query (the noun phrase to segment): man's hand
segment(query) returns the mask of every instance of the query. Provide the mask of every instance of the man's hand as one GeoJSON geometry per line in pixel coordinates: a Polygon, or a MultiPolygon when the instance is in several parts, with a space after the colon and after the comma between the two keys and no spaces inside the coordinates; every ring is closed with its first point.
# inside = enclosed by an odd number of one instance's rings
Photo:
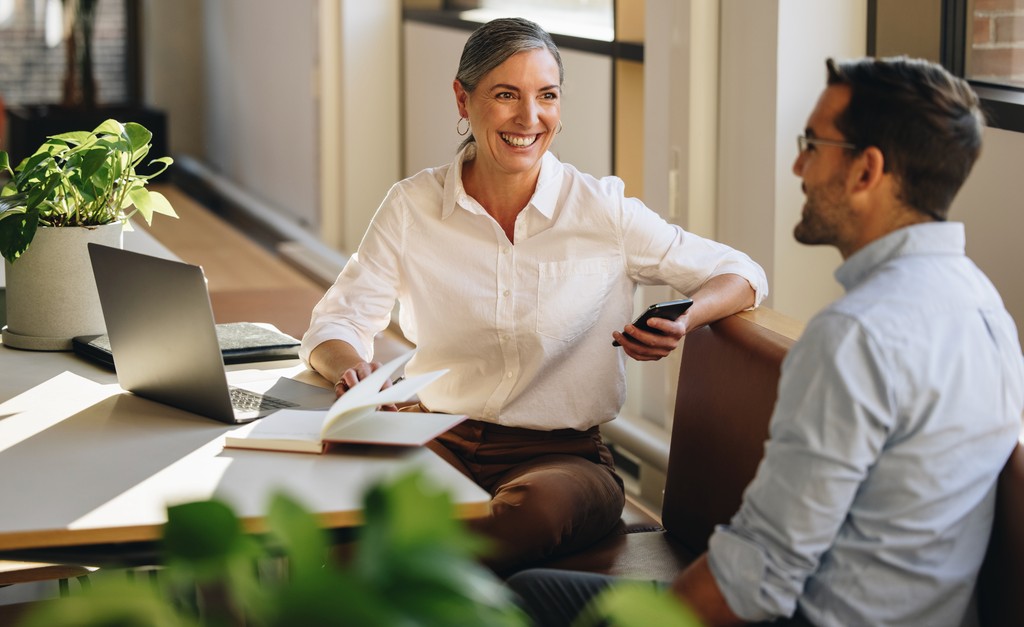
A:
{"type": "Polygon", "coordinates": [[[672,591],[709,626],[730,626],[747,624],[731,610],[721,592],[708,564],[706,552],[676,577],[672,584],[672,591]]]}

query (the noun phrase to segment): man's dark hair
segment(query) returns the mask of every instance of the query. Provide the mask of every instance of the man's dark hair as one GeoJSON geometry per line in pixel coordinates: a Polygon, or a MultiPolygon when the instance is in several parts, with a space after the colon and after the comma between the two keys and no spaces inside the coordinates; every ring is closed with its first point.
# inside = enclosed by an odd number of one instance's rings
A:
{"type": "Polygon", "coordinates": [[[966,82],[952,75],[939,65],[923,60],[896,57],[881,59],[870,58],[841,62],[827,59],[828,85],[848,85],[851,89],[851,99],[847,108],[835,122],[837,129],[860,150],[873,146],[881,150],[885,158],[885,171],[894,175],[898,185],[898,198],[906,205],[941,221],[945,220],[953,199],[970,172],[980,152],[982,128],[984,121],[977,96],[966,82]]]}

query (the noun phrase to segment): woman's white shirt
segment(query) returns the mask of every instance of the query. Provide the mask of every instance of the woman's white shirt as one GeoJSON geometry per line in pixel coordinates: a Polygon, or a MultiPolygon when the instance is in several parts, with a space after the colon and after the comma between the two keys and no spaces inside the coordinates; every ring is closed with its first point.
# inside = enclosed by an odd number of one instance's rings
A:
{"type": "Polygon", "coordinates": [[[455,413],[498,424],[545,430],[563,428],[585,429],[616,417],[625,396],[624,354],[612,345],[612,331],[622,329],[632,316],[634,290],[638,284],[667,284],[687,295],[713,276],[732,273],[744,277],[755,291],[758,304],[768,292],[763,269],[743,253],[672,226],[638,200],[624,197],[622,181],[616,177],[594,178],[546,153],[534,195],[515,221],[514,246],[494,219],[462,188],[462,161],[475,155],[471,144],[449,165],[423,171],[394,185],[378,210],[359,247],[314,311],[300,354],[306,361],[312,349],[329,338],[347,341],[368,361],[372,358],[373,338],[388,325],[397,298],[401,328],[418,350],[405,369],[409,375],[446,368],[451,372],[419,393],[419,399],[432,411],[455,413]]]}

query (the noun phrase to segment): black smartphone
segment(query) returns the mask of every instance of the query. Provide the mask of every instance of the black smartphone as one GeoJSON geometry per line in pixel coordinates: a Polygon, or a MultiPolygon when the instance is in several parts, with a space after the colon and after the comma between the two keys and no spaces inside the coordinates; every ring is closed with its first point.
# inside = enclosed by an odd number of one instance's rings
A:
{"type": "MultiPolygon", "coordinates": [[[[681,299],[652,304],[634,320],[633,325],[642,330],[655,333],[661,333],[658,331],[648,326],[648,321],[654,317],[663,318],[674,320],[687,311],[687,310],[693,303],[692,299],[686,298],[681,299]]],[[[613,340],[613,346],[620,346],[619,342],[613,340]]]]}

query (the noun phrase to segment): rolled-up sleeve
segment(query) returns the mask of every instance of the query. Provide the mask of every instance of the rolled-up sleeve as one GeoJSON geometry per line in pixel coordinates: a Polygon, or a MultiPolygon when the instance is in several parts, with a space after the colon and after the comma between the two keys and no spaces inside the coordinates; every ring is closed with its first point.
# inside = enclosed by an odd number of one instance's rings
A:
{"type": "Polygon", "coordinates": [[[726,526],[719,526],[709,541],[708,561],[712,573],[731,610],[746,621],[764,621],[780,616],[791,616],[794,611],[799,588],[794,591],[791,586],[772,586],[767,584],[771,579],[786,581],[767,572],[768,562],[764,550],[757,542],[726,526]]]}
{"type": "Polygon", "coordinates": [[[313,310],[309,328],[302,338],[299,356],[308,366],[310,353],[324,341],[336,339],[344,341],[353,346],[365,361],[373,360],[374,337],[388,327],[398,294],[400,279],[399,265],[403,234],[401,227],[401,205],[394,187],[376,214],[356,253],[348,261],[336,280],[313,310]]]}
{"type": "Polygon", "coordinates": [[[758,306],[768,294],[768,283],[764,269],[746,254],[727,245],[696,235],[666,221],[635,198],[625,198],[623,208],[622,238],[625,257],[628,261],[630,277],[639,284],[667,284],[684,294],[692,294],[711,278],[728,274],[738,275],[747,281],[755,293],[754,307],[758,306]]]}

